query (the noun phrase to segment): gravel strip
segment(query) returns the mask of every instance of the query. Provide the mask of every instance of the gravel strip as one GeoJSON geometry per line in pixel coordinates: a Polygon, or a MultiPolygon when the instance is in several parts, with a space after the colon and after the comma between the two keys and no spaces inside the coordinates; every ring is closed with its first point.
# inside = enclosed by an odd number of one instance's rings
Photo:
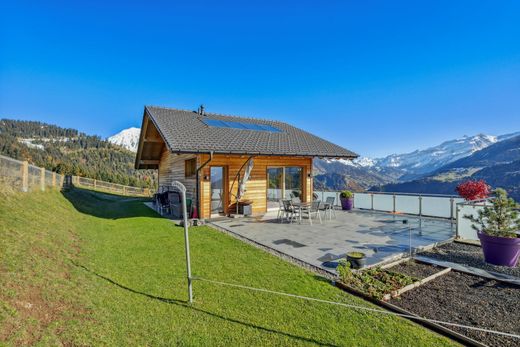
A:
{"type": "Polygon", "coordinates": [[[464,265],[479,268],[485,270],[498,272],[514,276],[520,278],[520,264],[513,268],[488,264],[484,260],[481,247],[457,242],[452,242],[435,248],[431,250],[420,253],[421,255],[435,259],[440,260],[458,263],[464,265]]]}
{"type": "Polygon", "coordinates": [[[423,279],[432,275],[444,269],[444,268],[436,266],[430,265],[425,264],[413,261],[406,261],[390,268],[387,270],[400,273],[414,277],[419,279],[423,279]]]}
{"type": "MultiPolygon", "coordinates": [[[[495,330],[520,335],[519,313],[520,309],[520,287],[457,272],[452,271],[410,291],[402,294],[399,298],[394,299],[390,302],[396,305],[423,317],[495,330]]],[[[447,326],[447,328],[451,329],[490,346],[520,346],[520,340],[518,339],[460,328],[447,326]]]]}

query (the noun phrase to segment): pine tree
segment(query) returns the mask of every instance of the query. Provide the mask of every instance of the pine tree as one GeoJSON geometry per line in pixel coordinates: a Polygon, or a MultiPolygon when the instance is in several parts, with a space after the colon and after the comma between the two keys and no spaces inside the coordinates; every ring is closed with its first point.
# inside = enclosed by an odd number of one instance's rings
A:
{"type": "Polygon", "coordinates": [[[471,215],[465,215],[464,217],[477,224],[472,224],[472,228],[477,231],[481,231],[491,236],[506,237],[519,237],[518,232],[520,229],[520,219],[516,210],[517,206],[515,201],[511,198],[508,198],[507,193],[504,189],[499,188],[494,191],[495,196],[492,200],[492,205],[486,206],[481,210],[479,211],[477,219],[471,215]]]}

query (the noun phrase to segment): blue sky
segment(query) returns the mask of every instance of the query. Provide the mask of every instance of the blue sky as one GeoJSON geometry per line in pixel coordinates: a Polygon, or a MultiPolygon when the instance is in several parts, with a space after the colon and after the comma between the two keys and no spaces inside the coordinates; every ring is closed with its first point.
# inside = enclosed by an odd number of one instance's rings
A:
{"type": "Polygon", "coordinates": [[[26,2],[22,0],[0,4],[0,117],[37,120],[80,129],[85,132],[107,136],[129,126],[140,126],[144,104],[194,109],[202,102],[208,111],[284,120],[367,156],[379,156],[421,148],[457,137],[479,133],[501,134],[520,130],[520,1],[240,1],[234,2],[164,1],[61,1],[26,2]]]}

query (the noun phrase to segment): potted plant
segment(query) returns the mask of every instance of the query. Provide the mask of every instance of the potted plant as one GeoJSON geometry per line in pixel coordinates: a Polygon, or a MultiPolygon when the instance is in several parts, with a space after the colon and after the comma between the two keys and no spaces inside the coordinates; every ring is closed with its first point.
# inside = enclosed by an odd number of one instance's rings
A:
{"type": "Polygon", "coordinates": [[[515,267],[520,257],[520,236],[518,232],[520,229],[520,219],[516,210],[516,204],[514,200],[508,197],[505,190],[500,188],[495,190],[495,195],[490,206],[486,206],[478,212],[478,218],[471,215],[463,216],[473,222],[472,228],[476,230],[481,243],[484,255],[485,261],[491,264],[511,267],[515,267]]]}
{"type": "Polygon", "coordinates": [[[360,252],[347,252],[346,257],[347,261],[352,265],[350,266],[354,269],[359,269],[365,266],[366,260],[366,256],[364,253],[360,252]]]}
{"type": "Polygon", "coordinates": [[[351,191],[345,190],[341,192],[340,197],[342,208],[344,210],[351,210],[353,206],[353,194],[351,191]]]}

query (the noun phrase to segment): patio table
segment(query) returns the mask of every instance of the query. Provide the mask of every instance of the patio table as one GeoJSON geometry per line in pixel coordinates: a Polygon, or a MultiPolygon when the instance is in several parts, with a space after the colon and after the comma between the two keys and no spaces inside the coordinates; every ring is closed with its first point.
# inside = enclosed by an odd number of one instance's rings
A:
{"type": "MultiPolygon", "coordinates": [[[[300,225],[302,221],[302,209],[306,208],[309,209],[311,208],[311,202],[293,202],[292,205],[294,208],[298,209],[298,219],[300,225]]],[[[310,223],[312,224],[312,220],[310,223]]],[[[318,212],[319,214],[319,211],[318,212]]],[[[321,221],[320,222],[321,224],[321,221]]]]}

